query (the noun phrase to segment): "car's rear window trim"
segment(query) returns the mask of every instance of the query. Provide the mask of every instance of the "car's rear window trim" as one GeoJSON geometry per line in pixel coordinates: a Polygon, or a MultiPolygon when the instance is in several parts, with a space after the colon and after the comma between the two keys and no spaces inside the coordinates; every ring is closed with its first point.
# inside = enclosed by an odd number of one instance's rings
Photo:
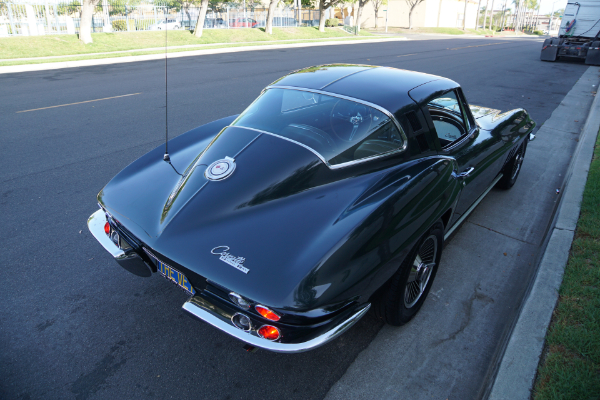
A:
{"type": "Polygon", "coordinates": [[[312,89],[300,87],[272,85],[264,89],[261,94],[270,89],[283,89],[310,92],[338,98],[359,103],[375,109],[386,115],[395,125],[403,140],[402,146],[394,150],[368,157],[333,165],[327,162],[322,155],[310,147],[287,137],[274,133],[240,125],[234,125],[242,128],[249,129],[281,138],[290,142],[295,143],[307,149],[317,156],[327,167],[333,170],[355,165],[405,151],[408,145],[408,140],[404,131],[392,113],[380,106],[364,100],[325,91],[316,89],[312,89]]]}

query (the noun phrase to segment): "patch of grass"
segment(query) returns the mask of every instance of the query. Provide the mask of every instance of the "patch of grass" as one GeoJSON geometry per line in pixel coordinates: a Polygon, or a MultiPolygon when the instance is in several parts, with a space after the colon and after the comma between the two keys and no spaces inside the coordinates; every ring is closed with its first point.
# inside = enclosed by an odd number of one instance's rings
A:
{"type": "Polygon", "coordinates": [[[559,300],[546,339],[546,356],[538,371],[538,377],[534,391],[534,400],[569,399],[577,400],[600,399],[600,206],[600,135],[596,143],[594,158],[591,165],[581,207],[581,212],[574,241],[562,284],[559,293],[559,300]]]}
{"type": "MultiPolygon", "coordinates": [[[[154,54],[164,54],[164,49],[159,50],[137,51],[107,54],[89,55],[55,58],[48,58],[28,60],[17,60],[0,62],[0,66],[7,66],[33,64],[50,63],[70,61],[76,61],[109,58],[114,58],[154,54]]],[[[174,53],[198,50],[204,50],[224,48],[239,47],[271,45],[281,43],[281,42],[268,41],[260,43],[241,43],[225,45],[208,45],[200,48],[196,47],[192,48],[170,48],[167,53],[174,53]]],[[[358,41],[371,38],[364,36],[350,36],[337,39],[335,41],[358,41]]],[[[283,42],[287,44],[302,43],[306,43],[308,40],[292,40],[283,42]]],[[[324,38],[322,41],[328,40],[324,38]]]]}
{"type": "MultiPolygon", "coordinates": [[[[92,34],[93,43],[85,45],[80,42],[76,35],[38,36],[0,38],[0,59],[10,59],[69,55],[79,55],[95,53],[147,49],[165,47],[165,31],[140,31],[134,32],[100,33],[92,34]]],[[[168,46],[175,46],[216,44],[292,40],[323,39],[349,37],[354,37],[338,28],[326,28],[324,32],[319,32],[318,28],[310,27],[300,27],[296,28],[273,28],[273,35],[267,35],[263,29],[205,29],[201,38],[196,38],[190,31],[180,30],[168,31],[168,46]]],[[[369,32],[361,32],[360,36],[371,36],[369,32]]]]}

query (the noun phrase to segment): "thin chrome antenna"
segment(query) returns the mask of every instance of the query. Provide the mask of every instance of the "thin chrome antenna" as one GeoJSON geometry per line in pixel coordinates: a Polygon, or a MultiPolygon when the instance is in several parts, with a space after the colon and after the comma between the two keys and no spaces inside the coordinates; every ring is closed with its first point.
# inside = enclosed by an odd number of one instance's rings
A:
{"type": "Polygon", "coordinates": [[[165,134],[165,152],[163,160],[170,163],[170,157],[168,151],[168,82],[167,75],[168,77],[167,70],[167,50],[168,42],[167,38],[168,26],[168,15],[167,13],[168,9],[169,8],[165,7],[165,125],[166,129],[165,134]]]}

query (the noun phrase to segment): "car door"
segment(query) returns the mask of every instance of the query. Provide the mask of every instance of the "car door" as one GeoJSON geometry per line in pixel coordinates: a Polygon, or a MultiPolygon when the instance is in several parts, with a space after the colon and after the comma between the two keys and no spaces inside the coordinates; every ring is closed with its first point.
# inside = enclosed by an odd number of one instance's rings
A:
{"type": "Polygon", "coordinates": [[[472,116],[460,89],[456,88],[448,91],[429,101],[426,107],[432,120],[436,138],[441,148],[440,153],[456,160],[455,178],[460,182],[461,190],[450,225],[450,226],[482,195],[492,182],[497,172],[495,168],[489,168],[494,162],[493,153],[503,145],[499,139],[493,136],[491,132],[479,128],[472,116]]]}

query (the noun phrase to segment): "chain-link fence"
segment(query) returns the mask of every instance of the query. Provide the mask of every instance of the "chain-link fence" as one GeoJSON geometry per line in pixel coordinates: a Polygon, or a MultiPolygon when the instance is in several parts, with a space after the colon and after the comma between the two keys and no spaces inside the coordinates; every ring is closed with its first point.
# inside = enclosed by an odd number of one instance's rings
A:
{"type": "MultiPolygon", "coordinates": [[[[133,6],[110,3],[105,0],[95,7],[92,19],[92,32],[134,31],[176,29],[194,30],[196,25],[200,9],[199,7],[184,7],[177,9],[151,4],[133,6]]],[[[0,1],[0,36],[21,36],[57,34],[78,34],[81,15],[81,5],[76,3],[42,4],[29,4],[5,2],[0,1]]],[[[267,9],[244,9],[228,8],[208,11],[204,23],[204,29],[265,28],[268,13],[267,9]]],[[[319,10],[278,8],[274,12],[273,27],[319,26],[319,10]]]]}

